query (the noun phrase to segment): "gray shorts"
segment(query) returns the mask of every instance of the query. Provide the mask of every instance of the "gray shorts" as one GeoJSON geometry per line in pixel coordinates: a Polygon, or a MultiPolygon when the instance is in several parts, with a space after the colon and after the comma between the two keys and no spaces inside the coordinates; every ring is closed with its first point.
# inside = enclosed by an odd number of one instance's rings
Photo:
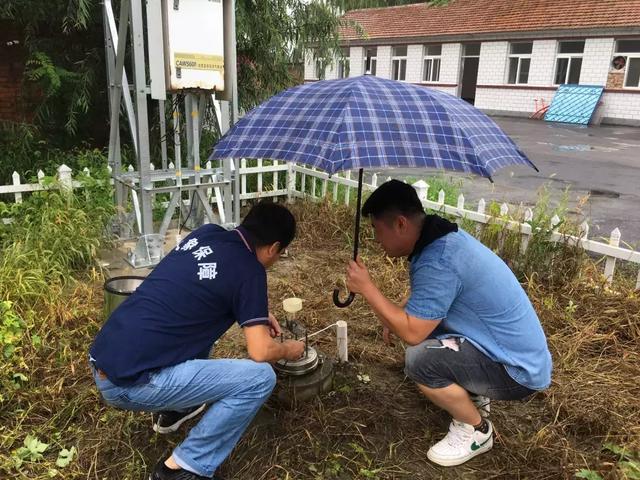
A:
{"type": "Polygon", "coordinates": [[[448,338],[444,343],[440,340],[434,339],[429,339],[415,346],[411,346],[406,350],[405,361],[405,372],[408,377],[417,383],[430,388],[443,388],[452,384],[459,385],[472,394],[481,395],[497,400],[518,400],[528,396],[536,391],[521,385],[511,378],[503,364],[493,361],[469,342],[462,338],[448,338]]]}

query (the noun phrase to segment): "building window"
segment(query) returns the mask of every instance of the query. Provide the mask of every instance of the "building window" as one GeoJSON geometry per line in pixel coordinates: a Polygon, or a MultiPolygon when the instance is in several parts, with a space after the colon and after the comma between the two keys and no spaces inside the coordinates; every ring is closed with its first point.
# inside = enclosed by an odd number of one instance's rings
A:
{"type": "Polygon", "coordinates": [[[399,46],[393,47],[392,54],[392,79],[395,80],[404,81],[406,78],[407,50],[407,46],[399,46]]]}
{"type": "Polygon", "coordinates": [[[527,84],[528,80],[531,61],[531,57],[533,42],[522,42],[520,43],[511,43],[510,46],[509,62],[508,81],[509,84],[527,84]]]}
{"type": "Polygon", "coordinates": [[[463,57],[479,57],[480,55],[481,44],[480,43],[477,43],[473,44],[464,44],[463,47],[463,57]]]}
{"type": "Polygon", "coordinates": [[[364,62],[363,71],[366,75],[367,71],[367,59],[370,62],[369,67],[369,74],[376,76],[377,58],[377,47],[371,47],[369,48],[364,48],[364,62]]]}
{"type": "Polygon", "coordinates": [[[640,40],[618,40],[616,43],[616,53],[614,54],[614,58],[623,57],[626,68],[624,83],[623,82],[624,87],[633,88],[640,88],[640,40]]]}
{"type": "Polygon", "coordinates": [[[348,78],[350,73],[350,48],[343,48],[341,51],[342,55],[338,61],[338,78],[348,78]]]}
{"type": "Polygon", "coordinates": [[[554,83],[555,85],[566,84],[579,84],[585,41],[562,41],[559,42],[554,83]]]}
{"type": "Polygon", "coordinates": [[[442,45],[425,45],[424,48],[423,71],[423,76],[422,78],[423,82],[438,82],[440,77],[441,56],[442,50],[442,45]]]}

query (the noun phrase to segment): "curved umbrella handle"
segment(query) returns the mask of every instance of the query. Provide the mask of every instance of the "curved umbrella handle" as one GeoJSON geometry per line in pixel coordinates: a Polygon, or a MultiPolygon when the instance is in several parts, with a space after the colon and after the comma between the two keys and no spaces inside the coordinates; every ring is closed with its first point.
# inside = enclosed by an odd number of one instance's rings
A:
{"type": "Polygon", "coordinates": [[[340,308],[344,308],[350,305],[353,301],[355,297],[355,295],[353,292],[349,292],[349,296],[348,297],[345,301],[341,301],[339,297],[340,293],[339,289],[335,288],[333,294],[333,299],[334,305],[340,308]]]}
{"type": "MultiPolygon", "coordinates": [[[[353,260],[355,261],[358,255],[360,223],[363,179],[363,169],[360,167],[359,172],[357,196],[356,209],[356,216],[354,236],[354,243],[353,260]]],[[[344,308],[349,306],[354,300],[356,294],[350,291],[348,297],[344,302],[339,299],[340,292],[339,289],[335,288],[333,294],[333,299],[334,305],[340,308],[344,308]]]]}

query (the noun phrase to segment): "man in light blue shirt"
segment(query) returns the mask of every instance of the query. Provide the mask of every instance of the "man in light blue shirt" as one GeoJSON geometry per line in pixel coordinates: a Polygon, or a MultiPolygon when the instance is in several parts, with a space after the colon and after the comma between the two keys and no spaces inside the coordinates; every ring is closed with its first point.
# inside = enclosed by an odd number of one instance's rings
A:
{"type": "Polygon", "coordinates": [[[509,268],[498,256],[456,225],[435,215],[426,215],[415,191],[410,185],[393,179],[380,186],[363,205],[362,214],[371,218],[377,240],[390,257],[408,256],[410,263],[411,295],[405,305],[399,306],[388,300],[375,285],[362,261],[350,262],[347,272],[347,285],[352,292],[361,294],[371,306],[385,328],[410,345],[406,350],[405,371],[429,400],[452,415],[452,422],[445,437],[429,449],[427,456],[432,462],[445,466],[458,465],[491,448],[493,444],[493,426],[488,418],[491,400],[518,400],[548,387],[551,381],[552,363],[545,336],[537,316],[526,294],[509,268]]]}

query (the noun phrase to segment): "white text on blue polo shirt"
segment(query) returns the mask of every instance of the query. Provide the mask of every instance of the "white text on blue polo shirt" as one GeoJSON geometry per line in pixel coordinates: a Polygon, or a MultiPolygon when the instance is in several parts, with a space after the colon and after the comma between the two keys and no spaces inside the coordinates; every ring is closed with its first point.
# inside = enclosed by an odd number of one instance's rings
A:
{"type": "Polygon", "coordinates": [[[196,250],[192,253],[196,260],[201,260],[213,253],[213,251],[210,246],[202,246],[196,250]]]}
{"type": "Polygon", "coordinates": [[[199,280],[208,279],[215,279],[217,275],[217,263],[213,262],[214,263],[198,263],[199,269],[198,274],[199,280]]]}
{"type": "Polygon", "coordinates": [[[193,239],[189,239],[181,248],[182,251],[186,251],[190,250],[199,244],[197,238],[191,238],[193,239]]]}

